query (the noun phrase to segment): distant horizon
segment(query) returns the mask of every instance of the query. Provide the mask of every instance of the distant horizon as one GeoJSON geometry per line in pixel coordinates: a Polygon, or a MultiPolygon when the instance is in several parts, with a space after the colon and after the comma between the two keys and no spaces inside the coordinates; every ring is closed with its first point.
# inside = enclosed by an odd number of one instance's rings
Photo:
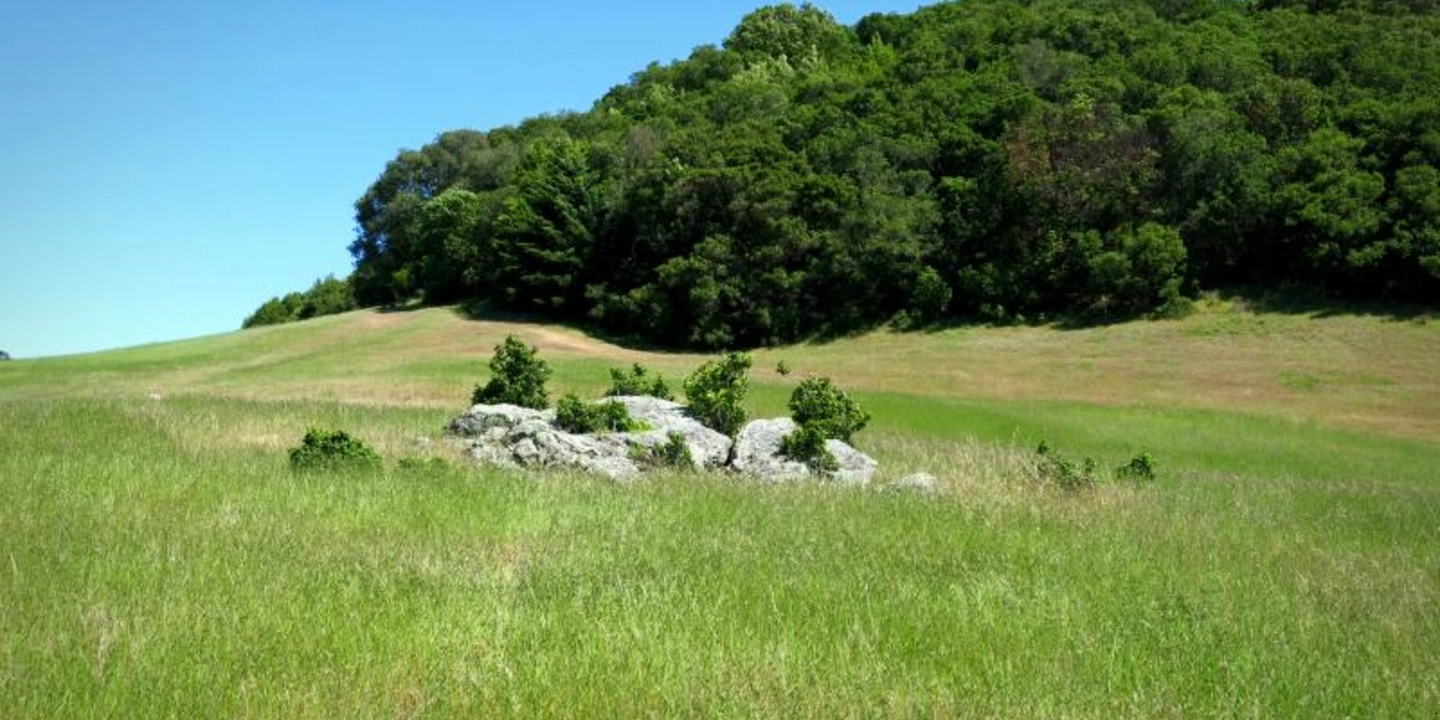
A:
{"type": "MultiPolygon", "coordinates": [[[[719,45],[744,15],[771,2],[729,0],[682,8],[635,1],[599,5],[558,0],[495,8],[423,0],[398,17],[389,5],[318,2],[299,6],[263,0],[241,6],[85,2],[68,6],[32,4],[13,9],[0,33],[0,63],[25,70],[0,80],[10,106],[0,121],[0,148],[7,170],[0,182],[0,348],[16,360],[76,355],[232,332],[267,298],[308,288],[318,278],[349,275],[354,203],[400,149],[420,147],[448,129],[491,130],[543,114],[586,110],[604,94],[653,62],[668,63],[688,56],[697,45],[719,45]]],[[[847,26],[871,12],[911,12],[925,4],[914,0],[839,0],[818,3],[847,26]]]]}

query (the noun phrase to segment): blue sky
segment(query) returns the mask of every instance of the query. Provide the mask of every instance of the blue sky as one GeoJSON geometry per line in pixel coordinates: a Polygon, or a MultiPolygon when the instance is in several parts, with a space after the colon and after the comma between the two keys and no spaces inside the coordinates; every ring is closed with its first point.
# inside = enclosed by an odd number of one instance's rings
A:
{"type": "MultiPolygon", "coordinates": [[[[354,203],[400,148],[417,148],[448,128],[495,128],[544,112],[581,109],[649,63],[684,58],[697,44],[719,44],[744,15],[767,2],[734,0],[652,0],[492,2],[250,1],[0,0],[0,262],[0,348],[19,358],[73,353],[228,332],[267,297],[305,288],[322,275],[349,273],[354,203]]],[[[915,0],[835,0],[817,3],[848,25],[871,12],[908,12],[925,3],[915,0]]]]}

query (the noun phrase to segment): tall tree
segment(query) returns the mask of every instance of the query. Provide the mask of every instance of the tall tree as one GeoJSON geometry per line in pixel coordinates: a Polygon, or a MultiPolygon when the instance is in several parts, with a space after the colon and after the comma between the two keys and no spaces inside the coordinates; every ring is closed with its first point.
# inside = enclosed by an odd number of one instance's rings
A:
{"type": "Polygon", "coordinates": [[[605,191],[600,174],[590,166],[589,145],[562,135],[541,139],[530,146],[518,166],[514,180],[515,194],[506,200],[495,226],[496,281],[502,298],[511,304],[573,315],[580,314],[587,284],[591,279],[587,273],[605,208],[605,191]]]}

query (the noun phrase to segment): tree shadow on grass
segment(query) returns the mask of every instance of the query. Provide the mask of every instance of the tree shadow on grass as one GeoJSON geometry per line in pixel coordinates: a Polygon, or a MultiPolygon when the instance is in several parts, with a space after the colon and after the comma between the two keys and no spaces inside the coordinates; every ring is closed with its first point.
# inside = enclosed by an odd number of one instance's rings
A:
{"type": "Polygon", "coordinates": [[[702,352],[677,345],[668,345],[656,340],[637,335],[610,332],[595,324],[510,308],[498,307],[485,300],[469,300],[457,304],[452,308],[456,314],[468,320],[479,322],[501,322],[515,324],[567,328],[594,340],[632,351],[673,355],[702,352]]]}
{"type": "MultiPolygon", "coordinates": [[[[1148,312],[1100,311],[1059,314],[1040,314],[997,321],[977,316],[961,316],[926,322],[897,322],[893,319],[823,325],[785,345],[820,346],[886,329],[902,334],[929,335],[958,330],[1001,327],[1045,327],[1068,331],[1102,328],[1147,319],[1159,321],[1182,318],[1184,314],[1169,318],[1148,312]]],[[[1318,319],[1348,316],[1372,317],[1390,321],[1424,323],[1435,317],[1440,307],[1409,303],[1351,300],[1328,296],[1310,290],[1233,287],[1205,293],[1205,297],[1227,303],[1242,311],[1306,316],[1318,319]]],[[[672,355],[759,349],[767,346],[756,345],[722,349],[699,349],[631,333],[611,332],[593,323],[498,306],[484,300],[469,300],[454,305],[454,312],[469,320],[568,328],[594,340],[632,351],[672,355]]],[[[380,313],[407,313],[431,307],[418,301],[377,308],[380,313]]]]}
{"type": "Polygon", "coordinates": [[[1397,322],[1412,322],[1423,323],[1434,317],[1440,308],[1436,306],[1394,301],[1356,300],[1330,296],[1312,290],[1300,289],[1225,288],[1212,293],[1218,299],[1255,312],[1306,316],[1318,319],[1341,317],[1365,317],[1397,322]]]}

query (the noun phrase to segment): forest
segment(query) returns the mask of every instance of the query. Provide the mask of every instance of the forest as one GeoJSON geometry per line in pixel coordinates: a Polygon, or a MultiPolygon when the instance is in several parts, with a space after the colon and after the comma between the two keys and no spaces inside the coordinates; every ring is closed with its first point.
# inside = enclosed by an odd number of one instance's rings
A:
{"type": "Polygon", "coordinates": [[[1021,322],[1063,317],[1100,320],[1181,313],[1201,290],[1236,287],[1296,289],[1338,299],[1433,302],[1440,297],[1440,2],[1433,0],[1333,0],[1246,2],[1207,0],[959,0],[904,14],[871,14],[849,28],[816,5],[777,5],[749,13],[719,46],[702,45],[681,61],[648,65],[581,112],[537,116],[509,128],[449,130],[421,149],[400,151],[355,205],[354,273],[338,288],[323,282],[325,302],[273,299],[245,323],[248,327],[354,306],[471,301],[595,327],[672,346],[712,349],[774,344],[892,324],[908,328],[958,320],[1021,322]]]}

